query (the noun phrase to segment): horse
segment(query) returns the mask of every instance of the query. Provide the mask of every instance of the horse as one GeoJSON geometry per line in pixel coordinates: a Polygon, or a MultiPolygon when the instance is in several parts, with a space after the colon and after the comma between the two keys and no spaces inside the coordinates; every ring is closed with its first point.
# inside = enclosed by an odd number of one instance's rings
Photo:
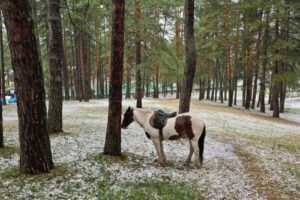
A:
{"type": "Polygon", "coordinates": [[[191,159],[194,152],[195,158],[195,166],[198,168],[202,166],[203,160],[204,145],[204,141],[206,134],[206,130],[204,122],[200,118],[193,114],[189,112],[179,114],[173,117],[167,119],[165,125],[162,129],[162,133],[161,137],[159,129],[153,127],[153,123],[151,121],[155,113],[155,111],[137,108],[131,108],[130,105],[124,114],[123,119],[121,126],[124,130],[134,121],[138,123],[144,130],[146,135],[153,143],[155,147],[157,154],[158,158],[156,162],[158,166],[163,166],[166,160],[166,157],[163,148],[162,140],[176,140],[181,138],[185,138],[189,140],[190,151],[186,160],[185,159],[185,164],[188,165],[191,163],[191,159]]]}

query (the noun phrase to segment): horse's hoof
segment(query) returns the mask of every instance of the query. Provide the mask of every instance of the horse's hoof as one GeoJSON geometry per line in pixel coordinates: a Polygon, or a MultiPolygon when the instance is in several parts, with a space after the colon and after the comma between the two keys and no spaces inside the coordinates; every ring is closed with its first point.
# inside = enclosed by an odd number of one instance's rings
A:
{"type": "MultiPolygon", "coordinates": [[[[156,159],[152,162],[158,162],[158,159],[156,159]]],[[[163,162],[166,162],[166,158],[165,159],[164,157],[163,162]]]]}
{"type": "Polygon", "coordinates": [[[165,166],[165,162],[161,162],[157,161],[155,165],[158,167],[164,167],[165,166]]]}
{"type": "Polygon", "coordinates": [[[202,165],[199,163],[195,163],[195,168],[198,169],[202,168],[202,165]]]}
{"type": "Polygon", "coordinates": [[[190,161],[185,161],[184,164],[184,166],[190,166],[191,161],[190,163],[190,161]]]}

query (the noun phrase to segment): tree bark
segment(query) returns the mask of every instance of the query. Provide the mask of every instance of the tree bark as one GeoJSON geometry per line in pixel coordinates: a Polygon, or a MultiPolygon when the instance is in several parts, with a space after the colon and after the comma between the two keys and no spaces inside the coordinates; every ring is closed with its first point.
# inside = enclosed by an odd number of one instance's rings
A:
{"type": "Polygon", "coordinates": [[[65,29],[64,31],[64,61],[63,70],[64,84],[65,96],[65,100],[70,100],[69,87],[69,82],[68,67],[68,63],[67,56],[68,58],[67,51],[67,40],[66,36],[67,36],[65,29]]]}
{"type": "MultiPolygon", "coordinates": [[[[284,17],[283,18],[281,22],[281,36],[285,42],[289,42],[289,20],[290,12],[287,12],[287,15],[284,17]]],[[[285,80],[281,80],[280,83],[280,96],[279,94],[280,102],[280,109],[279,107],[280,113],[283,113],[285,108],[286,89],[286,82],[285,80]]],[[[281,47],[281,54],[283,58],[280,63],[281,74],[282,73],[284,74],[287,68],[287,54],[288,50],[287,47],[281,47]]],[[[290,1],[286,0],[285,3],[288,4],[289,2],[290,1]]]]}
{"type": "Polygon", "coordinates": [[[252,59],[251,48],[251,44],[248,44],[246,56],[246,95],[245,104],[245,108],[248,109],[250,108],[250,104],[252,91],[252,77],[253,79],[252,72],[252,59]]]}
{"type": "Polygon", "coordinates": [[[136,28],[136,37],[135,44],[136,62],[136,101],[137,99],[136,106],[138,108],[142,108],[142,94],[141,71],[141,32],[140,28],[141,12],[140,0],[135,0],[135,10],[136,28]]]}
{"type": "Polygon", "coordinates": [[[0,3],[3,14],[9,41],[9,45],[11,54],[11,59],[14,72],[15,85],[18,98],[17,99],[17,104],[19,124],[20,158],[20,167],[22,171],[28,174],[36,174],[50,171],[54,167],[53,163],[49,137],[47,127],[45,96],[43,72],[37,47],[37,43],[34,31],[34,26],[33,21],[29,12],[30,8],[28,0],[21,1],[13,0],[5,0],[0,3]]]}
{"type": "Polygon", "coordinates": [[[0,11],[0,47],[0,55],[1,73],[0,80],[1,78],[0,85],[0,90],[2,93],[2,95],[0,95],[1,100],[0,101],[0,148],[4,147],[3,127],[3,106],[5,99],[5,91],[1,90],[3,87],[3,83],[5,86],[4,73],[4,53],[3,40],[2,23],[2,13],[0,8],[0,11]]]}
{"type": "Polygon", "coordinates": [[[230,51],[230,36],[229,29],[228,4],[228,0],[224,0],[224,6],[225,24],[225,39],[226,57],[226,75],[228,83],[228,92],[229,90],[228,105],[230,107],[232,107],[233,101],[233,93],[231,69],[230,51]]]}
{"type": "Polygon", "coordinates": [[[48,7],[49,43],[49,68],[50,74],[49,81],[50,79],[49,88],[49,98],[48,121],[48,129],[49,133],[62,132],[63,123],[62,122],[62,99],[63,101],[62,92],[62,73],[64,56],[63,55],[63,44],[61,23],[60,14],[60,0],[49,0],[48,7]]]}
{"type": "Polygon", "coordinates": [[[210,95],[211,83],[211,66],[209,61],[208,64],[208,72],[207,87],[206,100],[209,100],[210,95]]]}
{"type": "Polygon", "coordinates": [[[215,74],[216,83],[215,90],[214,100],[216,103],[218,94],[219,82],[219,76],[218,72],[219,64],[219,58],[216,58],[216,61],[215,74]]]}
{"type": "Polygon", "coordinates": [[[236,35],[236,39],[235,60],[234,77],[234,84],[235,90],[234,101],[234,105],[237,105],[237,93],[238,89],[237,91],[238,75],[238,68],[240,61],[240,30],[241,23],[240,14],[238,17],[238,21],[236,31],[237,32],[236,35]]]}
{"type": "Polygon", "coordinates": [[[215,88],[215,79],[216,81],[215,74],[215,70],[214,68],[214,72],[212,77],[213,81],[212,89],[211,94],[210,100],[213,101],[214,100],[215,88]]]}
{"type": "Polygon", "coordinates": [[[265,84],[266,80],[266,75],[268,60],[268,49],[269,43],[268,45],[269,37],[269,10],[266,10],[265,12],[265,16],[266,20],[265,23],[263,39],[262,50],[262,70],[260,80],[260,98],[259,96],[260,104],[260,112],[265,112],[265,92],[266,88],[265,84]]]}
{"type": "Polygon", "coordinates": [[[125,0],[112,0],[112,34],[111,53],[110,88],[108,118],[105,146],[104,149],[104,154],[112,155],[116,156],[121,155],[121,122],[122,100],[122,85],[123,67],[124,45],[124,29],[125,7],[125,0]]]}
{"type": "Polygon", "coordinates": [[[179,113],[181,113],[188,112],[190,108],[190,103],[193,84],[196,66],[196,53],[194,35],[194,0],[185,0],[185,16],[184,23],[185,29],[184,27],[185,33],[185,52],[186,56],[185,63],[186,61],[185,67],[184,76],[183,80],[180,101],[179,104],[179,113]]]}
{"type": "MultiPolygon", "coordinates": [[[[261,62],[260,58],[261,56],[261,27],[260,25],[258,32],[258,37],[256,45],[256,55],[255,72],[254,81],[253,92],[251,106],[252,109],[255,109],[256,97],[257,90],[258,74],[261,62]]],[[[259,16],[260,18],[261,21],[262,19],[262,11],[261,11],[259,16]]]]}
{"type": "Polygon", "coordinates": [[[1,10],[0,12],[0,25],[1,23],[0,32],[0,52],[1,56],[0,54],[1,60],[1,76],[2,80],[1,84],[2,94],[1,98],[2,96],[3,105],[4,105],[8,104],[6,103],[5,94],[5,73],[4,56],[4,51],[3,36],[2,23],[2,19],[1,10]]]}
{"type": "MultiPolygon", "coordinates": [[[[279,64],[279,60],[275,60],[272,77],[273,77],[272,88],[272,103],[273,113],[273,117],[278,118],[279,118],[280,113],[279,106],[279,94],[280,86],[278,78],[278,76],[280,73],[279,64]]],[[[276,40],[279,39],[279,19],[276,19],[275,26],[275,38],[276,40]]],[[[280,51],[278,47],[275,51],[275,54],[279,54],[280,51]]]]}
{"type": "Polygon", "coordinates": [[[71,42],[72,58],[72,66],[70,70],[71,70],[70,76],[71,74],[70,80],[71,96],[72,100],[73,99],[75,98],[74,85],[76,85],[75,80],[76,75],[75,68],[76,64],[75,63],[75,57],[76,57],[74,49],[74,40],[73,33],[70,34],[71,42]]]}
{"type": "MultiPolygon", "coordinates": [[[[218,73],[220,78],[220,89],[219,98],[221,102],[222,104],[224,100],[223,97],[223,77],[222,73],[222,69],[221,65],[218,69],[218,73]]],[[[219,63],[219,60],[218,61],[219,63]]]]}
{"type": "MultiPolygon", "coordinates": [[[[95,63],[96,67],[96,95],[98,100],[100,97],[100,86],[99,88],[100,84],[100,57],[99,53],[100,55],[99,46],[100,46],[99,43],[99,37],[97,33],[96,34],[96,59],[95,63]]],[[[97,28],[96,26],[95,28],[97,28]]]]}
{"type": "Polygon", "coordinates": [[[76,96],[76,100],[82,101],[83,99],[83,93],[82,76],[82,60],[81,55],[82,57],[81,51],[80,49],[82,48],[81,39],[81,32],[76,29],[75,30],[75,39],[76,59],[76,77],[75,84],[77,85],[76,96]]]}
{"type": "Polygon", "coordinates": [[[125,97],[126,99],[130,99],[131,95],[131,67],[129,63],[128,63],[126,67],[126,93],[125,97]]]}
{"type": "MultiPolygon", "coordinates": [[[[176,42],[176,57],[179,59],[183,58],[182,57],[181,48],[182,44],[181,33],[181,29],[180,16],[180,10],[178,7],[178,10],[176,12],[175,32],[176,42]]],[[[180,98],[181,82],[180,78],[178,77],[177,76],[176,85],[176,99],[178,99],[180,98]]],[[[177,65],[177,69],[179,69],[180,66],[177,65]]]]}

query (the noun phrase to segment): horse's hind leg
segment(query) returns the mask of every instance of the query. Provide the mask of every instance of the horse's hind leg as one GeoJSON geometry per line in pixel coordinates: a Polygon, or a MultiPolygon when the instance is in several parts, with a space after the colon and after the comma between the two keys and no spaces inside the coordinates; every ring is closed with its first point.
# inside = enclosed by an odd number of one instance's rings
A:
{"type": "Polygon", "coordinates": [[[200,153],[199,151],[198,140],[194,140],[195,138],[192,140],[191,139],[191,143],[194,151],[195,159],[195,166],[199,168],[200,166],[201,168],[201,165],[199,157],[200,153]]]}
{"type": "Polygon", "coordinates": [[[193,148],[190,139],[189,141],[190,151],[188,156],[185,162],[185,164],[189,165],[191,161],[192,156],[194,151],[193,152],[193,148]]]}

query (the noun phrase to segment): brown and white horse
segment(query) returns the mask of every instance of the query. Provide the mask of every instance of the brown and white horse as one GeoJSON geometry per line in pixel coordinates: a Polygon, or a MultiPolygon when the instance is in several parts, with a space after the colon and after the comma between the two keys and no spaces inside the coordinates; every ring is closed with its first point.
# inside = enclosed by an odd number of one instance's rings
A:
{"type": "MultiPolygon", "coordinates": [[[[194,153],[195,157],[195,163],[196,167],[200,167],[203,161],[204,141],[206,133],[205,129],[205,125],[203,121],[198,117],[190,113],[183,113],[171,118],[169,118],[166,124],[162,130],[163,136],[163,140],[176,140],[180,138],[188,138],[190,146],[190,151],[188,156],[186,160],[186,164],[190,164],[193,153],[194,153]]],[[[122,128],[127,128],[135,120],[144,130],[148,138],[151,139],[156,149],[158,157],[156,164],[163,165],[166,158],[164,153],[163,146],[160,135],[159,134],[159,130],[151,126],[150,120],[154,113],[154,111],[143,109],[133,108],[129,107],[124,114],[124,117],[122,123],[122,128]]]]}

